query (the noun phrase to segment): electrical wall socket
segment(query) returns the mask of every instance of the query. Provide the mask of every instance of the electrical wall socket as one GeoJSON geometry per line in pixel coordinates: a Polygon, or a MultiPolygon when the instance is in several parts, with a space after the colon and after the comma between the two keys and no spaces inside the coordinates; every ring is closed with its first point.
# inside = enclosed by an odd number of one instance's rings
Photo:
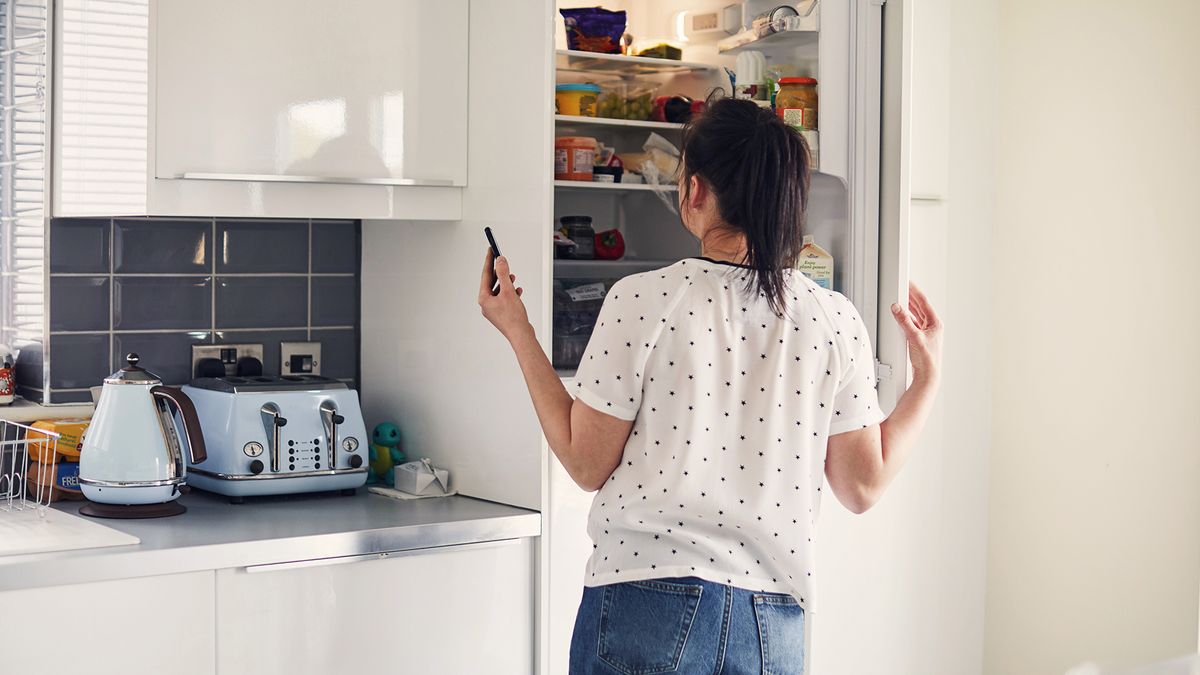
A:
{"type": "Polygon", "coordinates": [[[257,359],[261,365],[263,358],[263,345],[259,343],[239,343],[235,344],[202,344],[192,345],[191,351],[192,355],[191,373],[195,378],[198,362],[206,358],[215,358],[220,360],[224,368],[225,376],[232,376],[237,375],[237,366],[239,359],[249,357],[257,359]]]}
{"type": "Polygon", "coordinates": [[[321,375],[321,342],[280,342],[280,354],[281,358],[280,371],[281,375],[297,375],[302,374],[321,375]]]}

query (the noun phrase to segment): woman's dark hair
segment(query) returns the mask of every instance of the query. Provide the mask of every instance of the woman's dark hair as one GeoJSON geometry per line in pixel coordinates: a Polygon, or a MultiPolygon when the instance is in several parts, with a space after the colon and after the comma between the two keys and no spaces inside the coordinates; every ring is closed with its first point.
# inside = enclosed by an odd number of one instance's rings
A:
{"type": "Polygon", "coordinates": [[[783,314],[785,306],[785,270],[796,267],[802,243],[805,211],[810,183],[809,154],[807,145],[799,132],[786,124],[771,111],[746,100],[710,98],[706,110],[692,120],[684,130],[681,169],[684,180],[684,198],[690,197],[690,178],[694,175],[708,184],[716,197],[720,216],[726,225],[744,234],[747,245],[745,264],[754,271],[746,292],[762,293],[776,314],[783,314]]]}

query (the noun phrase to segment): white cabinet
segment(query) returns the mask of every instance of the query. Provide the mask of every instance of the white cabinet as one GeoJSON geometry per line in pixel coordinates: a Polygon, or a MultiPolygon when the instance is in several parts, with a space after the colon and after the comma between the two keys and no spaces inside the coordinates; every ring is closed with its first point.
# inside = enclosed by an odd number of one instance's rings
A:
{"type": "Polygon", "coordinates": [[[396,553],[389,557],[369,556],[270,565],[217,571],[217,668],[222,675],[289,675],[386,672],[439,673],[533,673],[534,633],[534,564],[532,539],[520,539],[396,553]]]}
{"type": "Polygon", "coordinates": [[[214,675],[215,639],[214,572],[200,572],[0,592],[0,650],[4,673],[53,673],[78,671],[96,675],[125,675],[129,673],[171,673],[175,675],[214,675]]]}
{"type": "Polygon", "coordinates": [[[292,0],[186,2],[127,0],[118,3],[63,0],[58,14],[53,77],[53,215],[176,215],[459,220],[462,214],[462,189],[467,179],[467,42],[468,0],[366,0],[350,3],[292,0]]]}
{"type": "Polygon", "coordinates": [[[239,178],[263,176],[279,181],[317,177],[327,180],[462,186],[466,181],[466,145],[467,1],[461,0],[330,3],[326,0],[209,0],[205,2],[159,2],[155,14],[155,178],[165,179],[210,175],[239,178]]]}

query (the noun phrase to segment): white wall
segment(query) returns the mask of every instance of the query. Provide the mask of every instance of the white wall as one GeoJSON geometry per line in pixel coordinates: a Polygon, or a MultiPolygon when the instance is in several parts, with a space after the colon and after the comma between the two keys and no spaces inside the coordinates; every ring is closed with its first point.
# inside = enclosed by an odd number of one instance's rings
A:
{"type": "Polygon", "coordinates": [[[469,107],[468,183],[463,196],[463,218],[460,222],[368,221],[363,223],[362,284],[362,400],[367,425],[393,420],[400,426],[409,457],[428,457],[451,470],[452,482],[464,494],[538,510],[542,507],[544,461],[541,432],[510,346],[481,315],[476,300],[486,247],[483,228],[490,225],[519,282],[532,325],[544,338],[548,328],[551,194],[546,178],[552,153],[551,15],[548,0],[470,0],[468,82],[446,82],[446,105],[469,107]]]}
{"type": "Polygon", "coordinates": [[[986,674],[1054,675],[1087,658],[1113,667],[1146,662],[1196,650],[1198,585],[1200,581],[1200,427],[1196,425],[1200,272],[1200,160],[1200,4],[1192,0],[1057,0],[1005,0],[1001,2],[997,209],[992,260],[996,274],[993,331],[995,377],[987,609],[986,674]]]}

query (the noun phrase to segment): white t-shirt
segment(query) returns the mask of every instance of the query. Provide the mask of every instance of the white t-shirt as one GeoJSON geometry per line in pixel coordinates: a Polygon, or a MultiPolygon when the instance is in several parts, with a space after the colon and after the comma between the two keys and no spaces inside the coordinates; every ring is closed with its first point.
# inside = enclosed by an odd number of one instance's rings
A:
{"type": "Polygon", "coordinates": [[[693,257],[663,269],[623,278],[609,292],[576,375],[575,395],[592,408],[634,423],[620,463],[593,500],[587,529],[594,546],[584,577],[587,586],[665,577],[694,576],[747,589],[792,594],[808,612],[815,606],[813,554],[828,436],[878,424],[883,420],[875,389],[874,359],[867,331],[855,307],[841,294],[823,289],[798,272],[788,272],[787,312],[782,318],[772,312],[764,296],[750,297],[746,290],[750,269],[693,257]]]}

